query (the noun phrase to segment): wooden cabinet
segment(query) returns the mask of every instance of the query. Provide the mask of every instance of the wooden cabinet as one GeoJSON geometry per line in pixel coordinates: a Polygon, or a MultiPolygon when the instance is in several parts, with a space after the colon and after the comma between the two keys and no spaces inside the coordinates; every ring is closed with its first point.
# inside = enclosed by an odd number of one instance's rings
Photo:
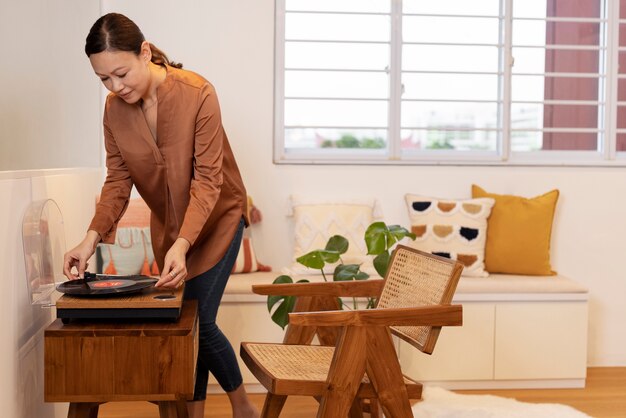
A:
{"type": "Polygon", "coordinates": [[[185,301],[179,321],[174,322],[152,321],[132,322],[110,321],[71,322],[64,325],[58,318],[44,331],[44,397],[46,402],[70,402],[70,417],[87,417],[96,416],[99,403],[113,401],[129,401],[133,400],[158,401],[162,416],[180,416],[175,413],[177,408],[185,408],[184,400],[193,398],[198,341],[198,324],[195,301],[185,301]]]}

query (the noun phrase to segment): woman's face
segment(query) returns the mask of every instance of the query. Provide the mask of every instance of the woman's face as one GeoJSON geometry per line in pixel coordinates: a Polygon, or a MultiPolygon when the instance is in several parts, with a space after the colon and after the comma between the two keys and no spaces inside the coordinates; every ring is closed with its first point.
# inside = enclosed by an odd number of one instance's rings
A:
{"type": "Polygon", "coordinates": [[[142,44],[142,49],[139,56],[132,52],[124,51],[112,51],[106,50],[102,52],[90,55],[89,59],[96,75],[100,78],[106,88],[117,95],[128,103],[135,103],[145,96],[148,90],[150,83],[150,70],[148,64],[151,58],[148,46],[147,53],[142,44]]]}

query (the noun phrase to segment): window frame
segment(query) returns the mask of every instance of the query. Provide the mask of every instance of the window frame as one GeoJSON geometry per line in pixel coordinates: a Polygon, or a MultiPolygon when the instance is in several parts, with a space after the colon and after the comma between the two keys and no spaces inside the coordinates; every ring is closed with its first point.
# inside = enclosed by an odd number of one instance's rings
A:
{"type": "MultiPolygon", "coordinates": [[[[616,152],[617,133],[626,133],[626,129],[617,130],[617,80],[626,78],[618,76],[618,53],[626,51],[626,47],[619,48],[619,23],[626,25],[626,19],[619,18],[619,2],[601,0],[600,37],[605,37],[605,43],[597,48],[604,55],[597,79],[599,83],[604,83],[604,111],[597,123],[599,150],[567,150],[511,151],[511,108],[512,102],[511,91],[513,76],[512,62],[513,36],[513,0],[500,0],[499,24],[500,28],[499,52],[500,58],[498,73],[500,93],[497,100],[503,123],[494,129],[501,132],[496,136],[496,151],[435,150],[414,154],[400,149],[401,107],[402,47],[402,0],[389,0],[391,4],[390,15],[391,19],[389,85],[387,140],[388,147],[384,149],[361,150],[347,149],[312,149],[304,151],[288,152],[285,147],[285,44],[286,0],[275,0],[274,121],[273,131],[274,153],[274,164],[308,164],[315,165],[332,164],[351,165],[469,165],[570,166],[626,166],[626,152],[616,152]],[[511,11],[503,14],[503,10],[511,11]]],[[[584,132],[586,128],[571,128],[576,132],[584,132]]],[[[599,97],[597,107],[603,102],[599,97]]]]}

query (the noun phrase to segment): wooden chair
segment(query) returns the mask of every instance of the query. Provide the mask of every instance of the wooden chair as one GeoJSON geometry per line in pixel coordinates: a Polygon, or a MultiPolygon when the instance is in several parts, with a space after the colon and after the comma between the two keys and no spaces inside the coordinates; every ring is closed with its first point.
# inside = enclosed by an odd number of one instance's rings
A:
{"type": "Polygon", "coordinates": [[[457,326],[462,324],[462,306],[450,304],[462,270],[461,264],[407,247],[399,245],[394,252],[386,278],[382,280],[255,286],[254,292],[264,294],[300,295],[298,310],[306,308],[321,309],[321,311],[291,313],[289,317],[289,328],[283,344],[242,343],[241,356],[247,366],[268,391],[262,413],[263,417],[278,417],[288,395],[309,395],[321,401],[317,417],[355,417],[363,416],[357,398],[377,399],[388,418],[412,416],[409,399],[421,399],[421,385],[403,376],[393,343],[391,333],[408,342],[427,354],[432,353],[442,326],[457,326]],[[367,296],[378,298],[375,310],[329,311],[324,309],[334,298],[367,296]],[[317,332],[322,344],[335,338],[335,346],[308,345],[317,332]]]}

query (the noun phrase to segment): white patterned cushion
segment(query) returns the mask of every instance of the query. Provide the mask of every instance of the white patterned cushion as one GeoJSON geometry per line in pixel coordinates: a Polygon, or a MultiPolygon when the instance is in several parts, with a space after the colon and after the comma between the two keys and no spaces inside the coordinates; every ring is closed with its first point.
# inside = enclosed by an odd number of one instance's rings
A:
{"type": "Polygon", "coordinates": [[[487,277],[488,273],[484,269],[484,260],[487,226],[487,221],[496,200],[489,198],[482,198],[462,200],[443,199],[407,194],[405,198],[411,223],[411,231],[416,234],[417,238],[407,244],[418,249],[460,261],[464,265],[463,276],[487,277]]]}
{"type": "MultiPolygon", "coordinates": [[[[349,241],[348,251],[341,256],[344,264],[363,264],[362,269],[371,270],[371,257],[367,256],[367,250],[364,239],[365,231],[375,218],[376,199],[360,199],[344,201],[316,201],[292,195],[291,202],[292,215],[295,221],[295,236],[293,265],[283,271],[287,274],[319,274],[319,270],[309,269],[294,261],[300,256],[312,251],[324,248],[329,238],[334,235],[342,235],[349,241]]],[[[332,274],[336,264],[326,266],[325,273],[332,274]]]]}

